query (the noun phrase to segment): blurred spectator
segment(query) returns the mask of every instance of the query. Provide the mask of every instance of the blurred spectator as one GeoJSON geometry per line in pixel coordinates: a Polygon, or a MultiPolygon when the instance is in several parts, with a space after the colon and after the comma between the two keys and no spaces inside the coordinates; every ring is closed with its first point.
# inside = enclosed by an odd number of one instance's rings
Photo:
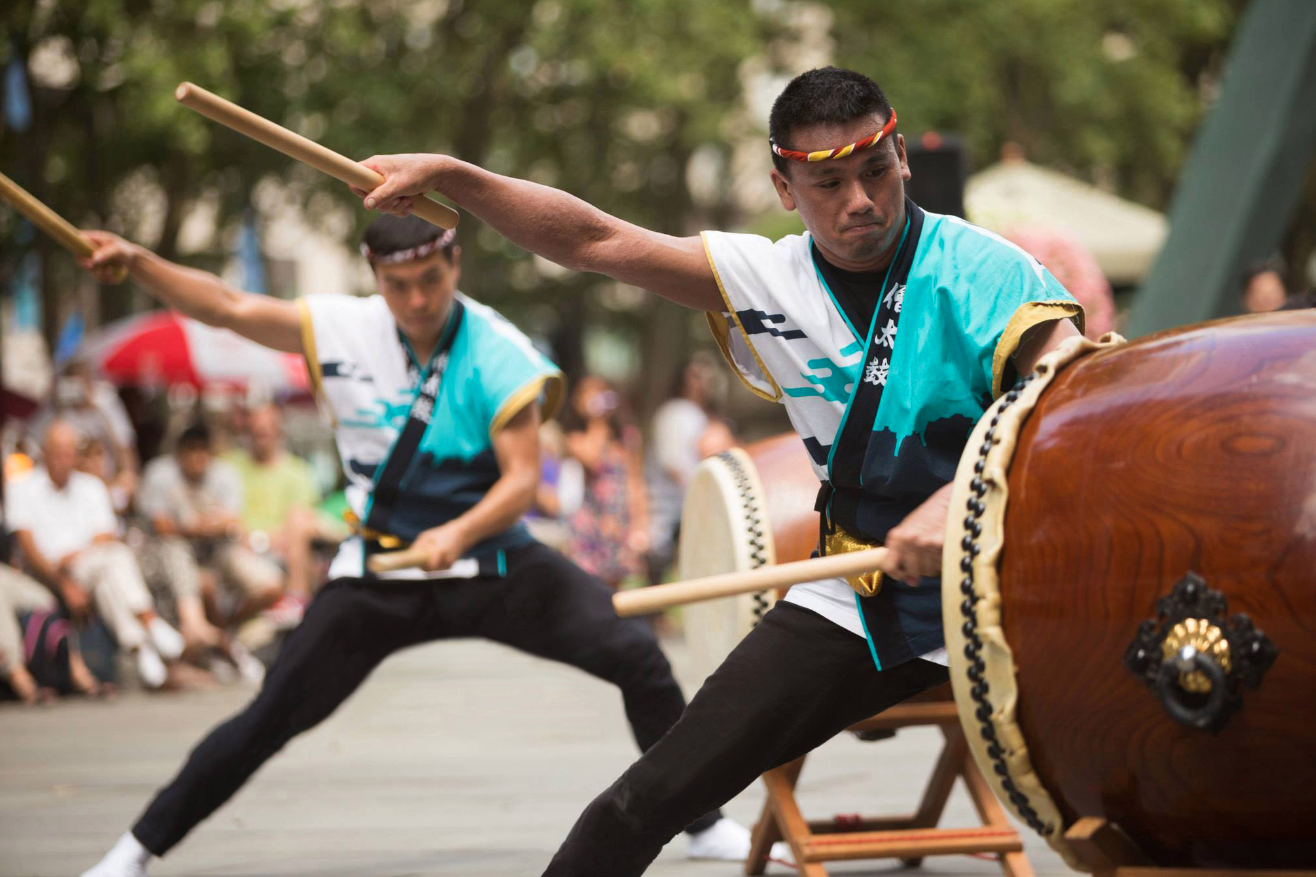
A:
{"type": "Polygon", "coordinates": [[[75,429],[80,441],[97,441],[105,452],[104,473],[98,473],[111,487],[129,495],[135,490],[139,466],[135,445],[136,437],[126,411],[112,385],[95,379],[90,365],[86,361],[74,360],[65,367],[63,374],[56,379],[53,392],[53,402],[37,413],[31,425],[31,434],[42,436],[51,421],[57,418],[68,423],[75,429]]]}
{"type": "Polygon", "coordinates": [[[1285,265],[1277,256],[1251,265],[1244,279],[1242,302],[1246,313],[1265,313],[1277,310],[1285,305],[1288,293],[1284,278],[1285,265]]]}
{"type": "Polygon", "coordinates": [[[700,361],[691,361],[677,374],[670,398],[658,407],[654,415],[646,465],[649,499],[651,545],[646,558],[649,582],[655,583],[661,580],[671,562],[675,547],[686,486],[701,458],[699,445],[711,423],[707,410],[710,399],[713,376],[710,366],[700,361]]]}
{"type": "Polygon", "coordinates": [[[739,442],[730,421],[718,416],[710,415],[709,425],[705,430],[698,443],[698,451],[700,460],[723,452],[737,446],[739,442]]]}
{"type": "Polygon", "coordinates": [[[225,458],[238,474],[242,493],[240,520],[247,533],[248,544],[257,552],[270,554],[281,562],[287,574],[287,589],[281,614],[291,614],[291,623],[297,623],[313,589],[312,544],[321,534],[314,509],[320,499],[313,470],[305,460],[288,452],[285,444],[281,412],[273,404],[266,404],[252,410],[244,416],[249,447],[235,449],[225,458]]]}
{"type": "Polygon", "coordinates": [[[21,702],[30,706],[44,699],[44,695],[26,665],[26,652],[17,613],[38,610],[50,612],[57,608],[57,602],[51,592],[20,572],[4,564],[0,569],[0,675],[21,702]]]}
{"type": "Polygon", "coordinates": [[[209,429],[198,423],[182,431],[173,454],[157,458],[145,468],[137,501],[139,512],[148,519],[158,539],[154,547],[170,571],[169,578],[179,602],[180,625],[197,645],[214,645],[213,625],[194,617],[195,608],[189,608],[185,618],[183,606],[196,607],[198,594],[212,596],[217,617],[234,624],[274,604],[283,593],[284,575],[278,565],[250,548],[241,522],[242,488],[237,472],[227,463],[214,459],[209,429]],[[202,569],[215,569],[226,589],[223,595],[203,586],[202,569]],[[221,597],[228,598],[229,606],[219,607],[221,597]]]}
{"type": "Polygon", "coordinates": [[[579,462],[584,474],[584,489],[579,507],[568,517],[570,535],[565,552],[580,566],[616,589],[625,578],[640,573],[640,560],[648,546],[647,500],[640,470],[638,431],[621,418],[621,397],[609,383],[599,377],[586,376],[578,382],[564,418],[565,442],[568,453],[579,462]]]}
{"type": "Polygon", "coordinates": [[[1074,297],[1084,309],[1084,334],[1094,340],[1115,329],[1115,310],[1112,288],[1092,253],[1077,241],[1059,232],[1049,229],[1026,228],[1009,231],[1006,237],[1040,262],[1074,297]]]}
{"type": "Polygon", "coordinates": [[[109,491],[113,508],[117,516],[123,516],[128,512],[136,487],[135,480],[115,480],[112,475],[112,467],[109,454],[100,439],[93,437],[83,437],[79,446],[77,467],[79,471],[95,476],[104,483],[109,491]]]}
{"type": "Polygon", "coordinates": [[[580,466],[567,458],[565,446],[565,437],[561,424],[555,419],[542,424],[540,429],[541,477],[532,507],[524,519],[535,540],[565,553],[569,534],[564,518],[579,505],[578,497],[571,503],[569,497],[564,495],[564,470],[571,463],[578,472],[580,466]]]}
{"type": "Polygon", "coordinates": [[[0,563],[0,681],[6,682],[21,702],[31,705],[47,700],[55,691],[55,675],[65,675],[68,689],[90,695],[100,694],[102,688],[82,659],[66,620],[57,615],[58,603],[53,594],[39,583],[7,564],[0,563]],[[45,664],[50,672],[29,671],[29,660],[35,665],[45,664]],[[20,625],[20,614],[26,617],[26,635],[20,625]],[[60,638],[67,646],[62,652],[58,648],[60,638]],[[58,668],[54,666],[61,658],[65,665],[58,668]]]}
{"type": "Polygon", "coordinates": [[[29,570],[59,598],[76,625],[85,622],[94,609],[110,628],[120,648],[133,656],[140,679],[148,688],[159,688],[167,679],[166,661],[177,660],[184,648],[183,637],[158,616],[132,551],[117,538],[118,525],[107,488],[99,479],[75,469],[79,433],[70,423],[57,419],[48,424],[43,439],[44,465],[12,487],[8,518],[29,570]]]}

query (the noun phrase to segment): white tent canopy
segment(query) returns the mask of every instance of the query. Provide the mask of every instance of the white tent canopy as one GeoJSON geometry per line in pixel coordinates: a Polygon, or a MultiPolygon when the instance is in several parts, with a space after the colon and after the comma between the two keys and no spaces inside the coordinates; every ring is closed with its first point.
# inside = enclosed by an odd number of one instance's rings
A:
{"type": "Polygon", "coordinates": [[[987,168],[969,178],[964,196],[967,219],[999,234],[1016,229],[1047,229],[1067,234],[1092,253],[1109,281],[1115,285],[1136,283],[1144,277],[1164,242],[1169,226],[1164,216],[1158,212],[1052,170],[1014,158],[987,168]]]}

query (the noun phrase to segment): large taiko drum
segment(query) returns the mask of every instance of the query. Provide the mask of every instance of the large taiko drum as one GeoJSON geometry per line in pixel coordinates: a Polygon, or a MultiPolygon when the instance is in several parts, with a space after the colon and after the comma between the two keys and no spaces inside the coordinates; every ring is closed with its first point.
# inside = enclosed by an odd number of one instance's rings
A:
{"type": "Polygon", "coordinates": [[[1078,338],[1047,357],[1029,381],[998,400],[972,434],[956,475],[944,557],[943,604],[955,697],[975,757],[1003,800],[1077,867],[1092,867],[1064,835],[1083,816],[1117,825],[1157,866],[1316,868],[1316,312],[1291,312],[1219,321],[1098,348],[1078,338]]]}
{"type": "MultiPolygon", "coordinates": [[[[813,509],[819,484],[801,440],[790,432],[704,459],[691,479],[683,506],[678,553],[679,576],[691,578],[743,570],[808,558],[818,539],[818,515],[813,509]]],[[[691,656],[691,684],[698,687],[776,601],[776,594],[770,591],[688,605],[682,609],[682,621],[691,656]]]]}

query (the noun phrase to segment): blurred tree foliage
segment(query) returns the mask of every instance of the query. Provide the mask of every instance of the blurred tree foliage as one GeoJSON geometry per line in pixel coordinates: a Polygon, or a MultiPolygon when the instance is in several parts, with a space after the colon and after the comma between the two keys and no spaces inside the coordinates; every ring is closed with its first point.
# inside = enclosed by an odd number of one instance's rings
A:
{"type": "MultiPolygon", "coordinates": [[[[282,173],[306,200],[312,218],[333,198],[357,212],[357,233],[369,219],[343,187],[176,105],[171,92],[180,81],[191,80],[350,156],[419,150],[445,151],[495,169],[553,183],[644,225],[680,233],[727,221],[727,211],[697,212],[684,179],[693,150],[737,138],[748,124],[728,125],[740,103],[739,65],[768,39],[769,21],[752,15],[746,3],[709,3],[702,0],[481,0],[271,0],[20,0],[0,17],[0,63],[41,53],[67,74],[55,83],[32,81],[35,123],[24,133],[6,130],[0,143],[0,166],[73,222],[155,230],[145,243],[174,258],[183,217],[203,194],[218,199],[220,227],[232,230],[262,176],[282,173]]],[[[563,348],[579,350],[579,332],[594,318],[650,328],[650,353],[666,361],[681,354],[686,322],[682,314],[644,302],[636,309],[626,289],[584,298],[573,291],[612,286],[595,277],[544,276],[525,255],[471,221],[461,227],[466,286],[542,333],[562,335],[563,348]]],[[[46,260],[47,327],[54,325],[56,290],[73,278],[66,258],[46,260]]],[[[126,300],[122,293],[103,295],[107,316],[126,300]]],[[[14,225],[7,214],[0,233],[12,234],[14,225]]]]}
{"type": "MultiPolygon", "coordinates": [[[[217,207],[220,230],[230,234],[261,178],[278,174],[304,200],[312,222],[336,202],[356,216],[354,236],[369,219],[343,187],[178,106],[171,95],[178,82],[189,79],[350,156],[419,150],[447,151],[495,170],[554,184],[638,224],[674,233],[745,224],[730,191],[728,164],[736,145],[765,136],[744,92],[748,69],[789,76],[801,62],[792,48],[792,22],[803,5],[782,0],[228,0],[10,0],[0,14],[0,64],[44,54],[44,67],[64,74],[30,83],[35,122],[23,133],[6,129],[0,137],[0,167],[74,222],[138,230],[142,242],[177,257],[182,220],[203,196],[217,207]],[[697,153],[718,169],[716,192],[695,198],[687,171],[697,153]]],[[[963,132],[979,166],[991,162],[1004,141],[1021,142],[1032,159],[1096,179],[1155,206],[1163,205],[1206,105],[1243,0],[914,0],[902,3],[837,0],[807,8],[830,16],[833,59],[877,77],[897,105],[906,134],[937,128],[963,132]]],[[[640,343],[644,401],[651,404],[691,342],[691,316],[595,277],[552,271],[469,220],[460,227],[466,286],[538,335],[554,338],[569,370],[577,366],[584,330],[608,324],[640,343]]],[[[56,290],[73,279],[72,264],[45,244],[47,327],[54,325],[56,290]]],[[[13,215],[0,210],[0,244],[13,253],[13,215]]],[[[101,296],[107,317],[127,307],[122,291],[101,296]]]]}
{"type": "Polygon", "coordinates": [[[1095,181],[1158,209],[1165,206],[1197,126],[1217,89],[1229,42],[1246,0],[1020,0],[986,3],[969,0],[919,0],[903,3],[874,3],[863,0],[834,0],[836,63],[866,70],[883,84],[907,133],[935,129],[958,131],[966,138],[977,168],[996,162],[1004,142],[1022,144],[1029,159],[1095,181]]]}

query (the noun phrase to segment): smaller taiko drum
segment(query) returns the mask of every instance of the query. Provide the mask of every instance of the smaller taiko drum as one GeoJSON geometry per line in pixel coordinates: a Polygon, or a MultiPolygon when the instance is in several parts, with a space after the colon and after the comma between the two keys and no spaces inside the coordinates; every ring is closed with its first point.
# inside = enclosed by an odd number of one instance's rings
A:
{"type": "MultiPolygon", "coordinates": [[[[801,440],[792,432],[718,454],[703,461],[690,481],[683,507],[678,552],[679,574],[684,579],[745,570],[808,558],[818,542],[818,514],[813,510],[819,483],[801,440]]],[[[777,600],[775,592],[765,591],[684,606],[681,611],[685,637],[691,653],[692,686],[701,685],[777,600]]]]}

